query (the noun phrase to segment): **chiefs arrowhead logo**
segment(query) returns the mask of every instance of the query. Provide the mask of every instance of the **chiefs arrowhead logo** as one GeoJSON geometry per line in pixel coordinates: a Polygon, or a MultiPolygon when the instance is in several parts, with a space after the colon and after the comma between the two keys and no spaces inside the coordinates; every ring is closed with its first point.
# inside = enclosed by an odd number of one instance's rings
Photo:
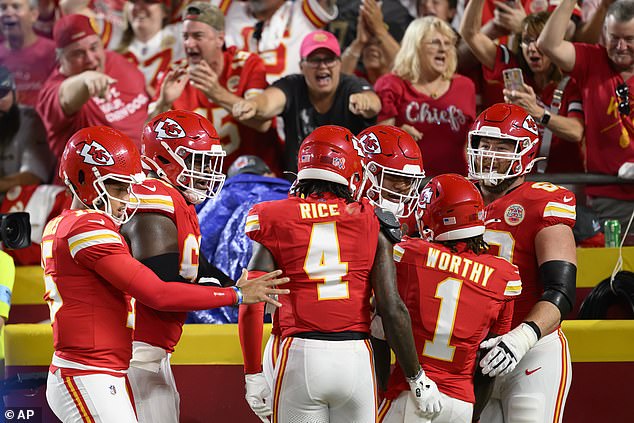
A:
{"type": "Polygon", "coordinates": [[[522,125],[522,127],[535,135],[539,135],[538,128],[538,127],[535,121],[532,117],[532,116],[528,115],[525,119],[522,125]]]}
{"type": "Polygon", "coordinates": [[[430,204],[433,194],[432,188],[430,187],[426,187],[421,193],[420,198],[419,196],[418,207],[421,209],[426,209],[427,204],[430,204]]]}
{"type": "Polygon", "coordinates": [[[373,133],[372,132],[363,135],[359,140],[364,148],[365,152],[372,154],[381,154],[381,146],[379,142],[378,137],[373,133]]]}
{"type": "Polygon", "coordinates": [[[167,119],[159,121],[154,130],[157,134],[157,138],[162,139],[175,139],[182,138],[186,136],[186,134],[183,128],[177,122],[170,118],[165,118],[167,119]]]}
{"type": "Polygon", "coordinates": [[[101,166],[105,166],[112,165],[115,163],[112,155],[98,142],[93,140],[90,144],[84,142],[79,154],[84,158],[84,162],[91,165],[101,166]]]}
{"type": "Polygon", "coordinates": [[[363,147],[359,140],[354,135],[351,140],[352,142],[353,147],[357,153],[360,157],[364,158],[365,156],[363,149],[363,147]]]}

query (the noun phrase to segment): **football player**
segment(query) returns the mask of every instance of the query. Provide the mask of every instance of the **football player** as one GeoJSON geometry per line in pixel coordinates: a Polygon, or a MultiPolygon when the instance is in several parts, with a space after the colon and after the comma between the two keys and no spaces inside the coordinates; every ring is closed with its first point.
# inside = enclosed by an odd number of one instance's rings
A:
{"type": "MultiPolygon", "coordinates": [[[[396,263],[399,292],[410,312],[419,360],[426,373],[437,383],[443,402],[441,414],[431,420],[435,423],[470,423],[475,399],[473,377],[479,345],[489,335],[507,333],[510,329],[514,298],[521,293],[521,282],[517,267],[500,258],[484,253],[489,248],[483,239],[485,228],[482,196],[473,184],[460,175],[448,174],[434,177],[424,189],[418,203],[417,219],[424,239],[407,237],[394,247],[394,259],[396,263]]],[[[379,421],[392,423],[412,421],[413,415],[408,386],[400,368],[396,366],[389,379],[387,391],[379,413],[379,421]]]]}
{"type": "MultiPolygon", "coordinates": [[[[42,263],[46,288],[45,299],[49,304],[53,329],[55,351],[49,373],[46,393],[48,404],[61,421],[132,422],[137,421],[126,387],[126,374],[132,354],[132,332],[135,321],[134,299],[127,300],[126,293],[154,309],[166,311],[182,311],[238,304],[242,302],[271,301],[266,295],[277,290],[268,288],[275,280],[246,281],[241,287],[219,288],[162,282],[154,273],[130,255],[127,244],[119,232],[119,225],[129,220],[139,202],[131,192],[131,186],[144,180],[139,153],[131,139],[116,130],[105,127],[89,127],[76,132],[68,141],[60,161],[60,176],[73,195],[72,207],[48,223],[42,237],[42,263]]],[[[267,277],[279,275],[277,271],[267,277]]]]}
{"type": "Polygon", "coordinates": [[[364,149],[364,174],[362,186],[357,195],[362,195],[369,199],[371,204],[389,210],[399,219],[404,234],[411,234],[417,230],[414,214],[425,174],[422,155],[417,142],[405,131],[397,127],[389,125],[374,125],[359,133],[357,137],[364,149]]]}
{"type": "MultiPolygon", "coordinates": [[[[133,255],[164,281],[196,282],[200,276],[214,276],[225,285],[234,283],[217,272],[212,275],[205,260],[200,254],[200,228],[194,205],[217,195],[222,188],[225,178],[221,171],[225,155],[214,127],[207,119],[193,112],[181,110],[173,110],[158,115],[147,123],[142,134],[142,160],[150,170],[151,177],[132,189],[140,201],[137,213],[121,230],[128,241],[133,255]]],[[[135,400],[137,415],[140,422],[177,422],[179,414],[179,397],[169,361],[171,354],[179,340],[186,317],[186,312],[161,312],[138,301],[136,305],[137,314],[133,347],[133,357],[130,364],[129,377],[135,400]]]]}
{"type": "Polygon", "coordinates": [[[246,234],[254,240],[254,254],[249,265],[250,273],[257,275],[264,273],[272,266],[281,266],[292,280],[291,296],[277,314],[281,339],[280,355],[275,365],[272,422],[307,421],[352,421],[377,422],[376,388],[369,337],[370,315],[369,293],[374,290],[378,309],[383,317],[387,336],[408,379],[417,415],[432,416],[442,408],[436,385],[425,374],[417,360],[408,313],[396,289],[389,236],[395,236],[391,230],[380,231],[384,212],[377,213],[366,198],[356,202],[353,197],[362,180],[362,149],[354,135],[344,128],[336,126],[321,126],[314,131],[302,142],[298,157],[298,179],[288,199],[258,204],[252,208],[246,223],[246,234]]]}
{"type": "Polygon", "coordinates": [[[482,347],[493,349],[480,361],[483,373],[496,378],[493,396],[482,415],[482,421],[560,422],[571,381],[571,365],[567,341],[559,325],[575,303],[576,275],[576,249],[572,230],[576,217],[576,202],[574,194],[566,189],[547,182],[526,182],[525,177],[538,159],[539,141],[537,124],[525,110],[515,105],[496,104],[482,112],[473,125],[468,137],[469,177],[478,181],[486,206],[487,229],[484,238],[496,254],[516,265],[519,269],[523,285],[522,293],[515,301],[512,330],[506,335],[483,342],[482,347]]]}

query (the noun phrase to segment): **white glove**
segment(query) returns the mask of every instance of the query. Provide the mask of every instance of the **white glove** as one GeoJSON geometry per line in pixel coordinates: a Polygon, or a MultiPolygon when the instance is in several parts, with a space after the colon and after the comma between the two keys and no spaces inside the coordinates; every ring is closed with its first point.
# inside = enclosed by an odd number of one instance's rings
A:
{"type": "Polygon", "coordinates": [[[504,335],[486,340],[480,344],[480,348],[492,348],[480,362],[480,366],[483,368],[482,373],[491,377],[506,375],[511,372],[522,358],[535,344],[538,340],[538,336],[534,329],[526,323],[522,323],[516,328],[504,335]]]}
{"type": "Polygon", "coordinates": [[[442,401],[441,396],[436,384],[430,379],[426,375],[422,367],[420,371],[414,378],[407,378],[408,382],[410,386],[410,390],[417,408],[416,413],[419,417],[431,419],[437,416],[442,409],[442,401]]]}
{"type": "Polygon", "coordinates": [[[247,402],[252,410],[260,419],[263,423],[269,423],[268,416],[272,415],[272,407],[271,409],[272,397],[271,392],[263,373],[249,374],[245,375],[246,389],[246,393],[245,397],[247,402]]]}
{"type": "Polygon", "coordinates": [[[634,179],[634,162],[624,162],[620,167],[618,171],[618,177],[626,179],[634,179]]]}

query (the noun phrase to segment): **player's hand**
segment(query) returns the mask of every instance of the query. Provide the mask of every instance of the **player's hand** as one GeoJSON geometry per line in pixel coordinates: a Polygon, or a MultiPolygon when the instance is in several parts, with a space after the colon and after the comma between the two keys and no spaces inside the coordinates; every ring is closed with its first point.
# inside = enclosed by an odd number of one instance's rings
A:
{"type": "Polygon", "coordinates": [[[189,80],[186,69],[183,67],[177,67],[179,68],[172,69],[168,72],[162,82],[159,97],[159,102],[172,106],[170,105],[180,97],[185,87],[189,80]]]}
{"type": "Polygon", "coordinates": [[[245,374],[245,381],[246,393],[245,397],[247,402],[254,413],[265,423],[269,423],[267,417],[272,414],[272,409],[271,405],[272,401],[272,397],[270,389],[262,372],[254,374],[245,374]]]}
{"type": "Polygon", "coordinates": [[[634,179],[634,163],[632,162],[624,162],[620,167],[618,171],[618,177],[626,179],[634,179]]]}
{"type": "Polygon", "coordinates": [[[117,80],[103,73],[96,71],[86,71],[82,73],[84,84],[88,91],[90,97],[99,97],[110,101],[109,90],[110,86],[117,82],[117,80]]]}
{"type": "Polygon", "coordinates": [[[410,392],[414,399],[417,408],[416,413],[419,417],[430,419],[432,419],[438,415],[442,409],[442,399],[436,384],[430,379],[426,375],[422,367],[417,376],[411,379],[408,378],[408,382],[410,387],[410,392]]]}
{"type": "Polygon", "coordinates": [[[241,121],[248,120],[255,117],[257,109],[255,102],[251,100],[243,100],[233,105],[232,112],[233,116],[237,119],[241,121]]]}
{"type": "Polygon", "coordinates": [[[248,271],[243,269],[241,277],[235,285],[241,289],[243,297],[243,304],[252,304],[260,302],[266,302],[278,307],[282,306],[278,301],[270,297],[270,295],[283,295],[291,292],[287,289],[278,289],[273,286],[285,284],[291,280],[288,277],[276,278],[282,274],[282,270],[277,270],[266,274],[251,280],[247,280],[248,271]]]}
{"type": "Polygon", "coordinates": [[[221,87],[218,81],[218,76],[214,70],[209,65],[206,61],[201,61],[200,63],[189,67],[188,73],[191,85],[201,91],[210,99],[215,100],[219,93],[221,87]]]}
{"type": "Polygon", "coordinates": [[[502,376],[512,372],[522,358],[535,344],[538,340],[537,334],[533,328],[526,323],[522,323],[516,328],[504,335],[486,340],[480,344],[480,348],[492,348],[481,360],[482,373],[491,377],[502,376]]]}
{"type": "Polygon", "coordinates": [[[349,100],[349,109],[352,113],[356,115],[360,115],[364,117],[369,117],[371,116],[366,116],[369,111],[371,111],[371,101],[365,93],[355,93],[350,95],[349,100]]]}

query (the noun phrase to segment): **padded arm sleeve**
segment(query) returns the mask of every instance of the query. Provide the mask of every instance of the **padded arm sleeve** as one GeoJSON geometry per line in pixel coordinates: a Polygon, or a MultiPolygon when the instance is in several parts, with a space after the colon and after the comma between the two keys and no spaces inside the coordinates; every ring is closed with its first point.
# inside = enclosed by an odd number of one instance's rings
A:
{"type": "Polygon", "coordinates": [[[544,263],[539,267],[540,277],[544,287],[544,292],[541,298],[542,301],[548,301],[557,307],[560,311],[561,319],[564,319],[571,310],[575,303],[576,287],[576,279],[577,267],[573,264],[567,261],[559,260],[552,260],[544,263]]]}
{"type": "Polygon", "coordinates": [[[199,257],[199,264],[198,279],[205,277],[206,278],[214,278],[218,280],[223,287],[235,285],[235,281],[232,279],[222,271],[212,264],[201,254],[199,257]]]}
{"type": "Polygon", "coordinates": [[[179,260],[179,253],[167,253],[156,256],[146,258],[140,261],[141,263],[153,271],[161,280],[166,282],[175,281],[188,283],[189,281],[181,277],[178,273],[180,265],[179,260]]]}
{"type": "MultiPolygon", "coordinates": [[[[244,363],[244,368],[245,374],[253,374],[262,372],[262,348],[263,330],[264,302],[250,305],[241,305],[239,308],[238,328],[244,363]]],[[[249,279],[256,278],[265,274],[267,272],[257,271],[249,271],[249,279]]]]}
{"type": "Polygon", "coordinates": [[[95,263],[94,270],[101,276],[114,286],[134,297],[143,304],[160,311],[179,311],[202,310],[224,306],[234,305],[237,301],[237,295],[234,289],[200,286],[194,284],[178,283],[165,283],[149,269],[131,256],[126,254],[114,254],[108,256],[104,256],[95,263]]]}

